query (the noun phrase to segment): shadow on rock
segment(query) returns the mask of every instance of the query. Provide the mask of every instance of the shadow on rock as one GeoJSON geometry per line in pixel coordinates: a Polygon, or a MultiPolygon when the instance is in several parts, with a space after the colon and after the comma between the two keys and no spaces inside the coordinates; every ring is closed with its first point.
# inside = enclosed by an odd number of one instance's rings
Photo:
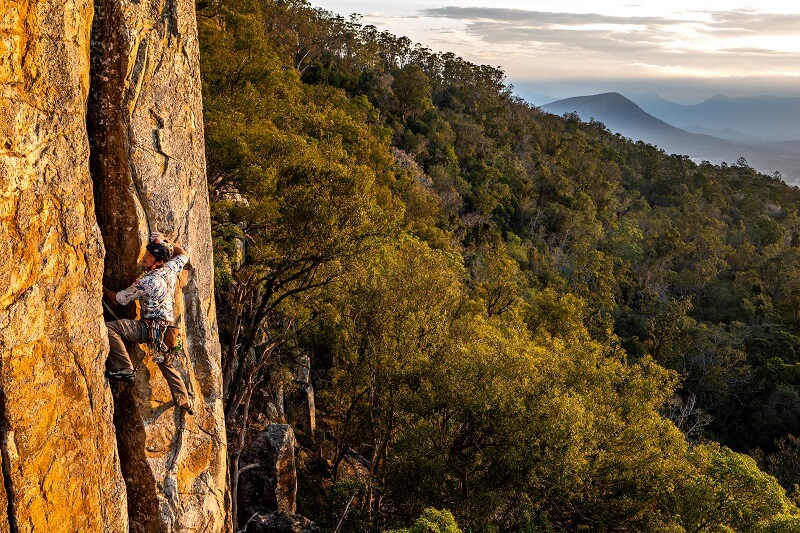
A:
{"type": "Polygon", "coordinates": [[[163,524],[155,518],[159,515],[159,504],[157,498],[156,482],[146,458],[146,435],[144,425],[136,407],[136,400],[133,393],[134,385],[115,382],[111,384],[114,400],[114,416],[113,420],[116,430],[117,444],[122,472],[126,486],[130,527],[131,533],[158,533],[163,530],[163,524]]]}

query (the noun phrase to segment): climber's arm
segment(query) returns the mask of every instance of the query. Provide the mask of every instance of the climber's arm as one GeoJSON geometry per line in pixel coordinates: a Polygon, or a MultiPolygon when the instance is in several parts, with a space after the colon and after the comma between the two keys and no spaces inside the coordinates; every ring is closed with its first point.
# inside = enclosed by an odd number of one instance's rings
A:
{"type": "Polygon", "coordinates": [[[112,291],[109,289],[105,287],[103,287],[103,297],[107,299],[110,302],[117,303],[116,296],[116,292],[112,291]]]}
{"type": "Polygon", "coordinates": [[[173,257],[175,257],[179,255],[184,255],[188,260],[188,255],[186,251],[181,247],[177,244],[173,242],[174,243],[171,243],[173,247],[173,257]]]}

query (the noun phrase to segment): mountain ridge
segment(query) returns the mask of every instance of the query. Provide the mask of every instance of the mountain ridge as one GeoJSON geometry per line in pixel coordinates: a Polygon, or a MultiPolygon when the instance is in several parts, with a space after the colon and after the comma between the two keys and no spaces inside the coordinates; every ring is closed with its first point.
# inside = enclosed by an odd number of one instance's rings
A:
{"type": "Polygon", "coordinates": [[[733,164],[743,156],[753,168],[767,174],[778,172],[789,182],[800,180],[800,155],[792,143],[772,142],[748,143],[719,138],[707,134],[693,133],[680,128],[650,114],[633,101],[619,93],[613,92],[564,99],[541,106],[542,110],[558,115],[575,112],[585,121],[593,119],[601,122],[613,132],[658,146],[668,152],[686,155],[697,161],[706,160],[711,162],[733,164]]]}
{"type": "Polygon", "coordinates": [[[766,142],[773,142],[800,139],[800,122],[796,119],[800,114],[800,97],[766,95],[730,97],[725,95],[716,95],[696,104],[679,104],[657,95],[646,93],[633,93],[627,96],[648,113],[658,118],[682,128],[691,124],[696,124],[707,129],[731,129],[766,142]]]}

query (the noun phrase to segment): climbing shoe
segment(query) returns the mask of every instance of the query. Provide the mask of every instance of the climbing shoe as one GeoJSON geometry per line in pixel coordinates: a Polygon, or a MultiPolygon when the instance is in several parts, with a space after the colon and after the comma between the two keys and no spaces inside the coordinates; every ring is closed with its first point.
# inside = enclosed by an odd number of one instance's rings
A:
{"type": "Polygon", "coordinates": [[[190,404],[186,404],[181,406],[182,411],[189,415],[194,415],[194,411],[192,409],[190,404]]]}
{"type": "Polygon", "coordinates": [[[105,370],[105,376],[110,380],[115,380],[130,383],[134,381],[134,369],[130,368],[118,370],[117,371],[105,370]]]}

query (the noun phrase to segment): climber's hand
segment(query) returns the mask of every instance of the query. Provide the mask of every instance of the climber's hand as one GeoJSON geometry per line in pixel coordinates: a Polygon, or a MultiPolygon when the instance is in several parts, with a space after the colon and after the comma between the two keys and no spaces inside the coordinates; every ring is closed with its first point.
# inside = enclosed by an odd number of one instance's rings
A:
{"type": "Polygon", "coordinates": [[[162,244],[166,242],[166,240],[162,234],[158,232],[152,232],[150,235],[150,242],[154,242],[157,244],[162,244]]]}

